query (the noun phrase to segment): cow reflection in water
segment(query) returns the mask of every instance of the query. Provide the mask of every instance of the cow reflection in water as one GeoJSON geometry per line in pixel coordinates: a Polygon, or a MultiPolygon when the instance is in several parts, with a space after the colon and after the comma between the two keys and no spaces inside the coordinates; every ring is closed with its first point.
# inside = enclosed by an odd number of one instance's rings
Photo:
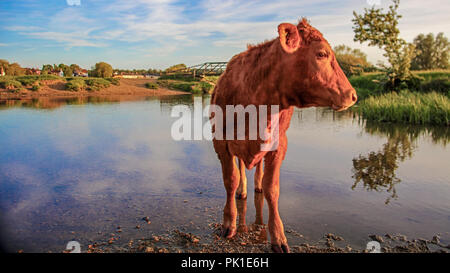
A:
{"type": "Polygon", "coordinates": [[[387,136],[388,139],[379,152],[371,152],[365,156],[361,155],[353,159],[353,168],[352,170],[355,181],[351,189],[355,189],[361,181],[363,187],[367,190],[380,192],[385,190],[389,195],[385,202],[386,205],[393,199],[398,197],[395,186],[401,182],[401,179],[397,177],[396,172],[400,163],[413,157],[414,152],[417,147],[416,140],[423,134],[431,134],[433,141],[445,144],[449,141],[449,128],[410,126],[403,125],[397,126],[392,124],[372,123],[367,122],[365,128],[366,132],[375,135],[387,136]]]}

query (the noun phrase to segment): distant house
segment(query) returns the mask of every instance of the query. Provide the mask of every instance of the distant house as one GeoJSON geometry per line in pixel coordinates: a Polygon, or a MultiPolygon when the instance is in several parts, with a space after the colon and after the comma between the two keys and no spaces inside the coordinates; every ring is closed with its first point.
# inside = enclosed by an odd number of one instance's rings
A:
{"type": "Polygon", "coordinates": [[[26,75],[41,75],[41,70],[37,68],[26,68],[26,72],[25,70],[26,75]]]}
{"type": "Polygon", "coordinates": [[[53,70],[47,74],[49,74],[54,75],[62,77],[64,76],[63,70],[61,69],[55,69],[57,70],[53,70]]]}
{"type": "Polygon", "coordinates": [[[74,76],[77,77],[88,77],[88,70],[84,69],[82,69],[74,71],[74,76]]]}
{"type": "Polygon", "coordinates": [[[123,73],[123,72],[119,74],[116,74],[112,77],[117,78],[121,78],[132,79],[145,78],[145,76],[140,74],[127,73],[123,73]]]}
{"type": "Polygon", "coordinates": [[[145,78],[154,79],[159,79],[160,75],[151,74],[147,74],[143,76],[145,76],[145,78]]]}

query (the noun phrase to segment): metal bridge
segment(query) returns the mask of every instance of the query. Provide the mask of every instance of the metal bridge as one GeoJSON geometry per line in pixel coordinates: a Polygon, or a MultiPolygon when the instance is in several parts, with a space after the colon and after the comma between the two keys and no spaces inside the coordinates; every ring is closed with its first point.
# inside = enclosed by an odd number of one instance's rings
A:
{"type": "Polygon", "coordinates": [[[212,76],[216,75],[220,75],[225,71],[227,64],[227,62],[208,62],[200,64],[181,69],[172,71],[166,74],[180,74],[191,75],[194,77],[212,76]]]}

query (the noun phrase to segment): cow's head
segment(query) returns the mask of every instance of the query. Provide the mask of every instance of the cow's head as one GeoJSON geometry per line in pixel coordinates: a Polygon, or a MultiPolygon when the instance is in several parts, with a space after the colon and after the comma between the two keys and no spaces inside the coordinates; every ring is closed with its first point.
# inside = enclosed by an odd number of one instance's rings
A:
{"type": "Polygon", "coordinates": [[[278,26],[279,39],[282,50],[283,79],[285,92],[289,92],[288,96],[292,104],[302,107],[317,106],[329,106],[338,111],[346,109],[356,103],[357,97],[356,92],[341,69],[330,46],[319,31],[309,25],[305,18],[297,26],[287,23],[283,23],[278,26]]]}

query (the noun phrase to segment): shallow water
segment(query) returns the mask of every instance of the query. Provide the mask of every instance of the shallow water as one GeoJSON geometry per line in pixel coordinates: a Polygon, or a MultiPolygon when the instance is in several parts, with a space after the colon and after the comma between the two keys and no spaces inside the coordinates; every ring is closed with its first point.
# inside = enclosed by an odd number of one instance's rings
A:
{"type": "MultiPolygon", "coordinates": [[[[194,98],[189,95],[152,98],[121,97],[50,99],[23,101],[0,101],[0,236],[7,251],[61,252],[69,240],[78,240],[84,249],[94,241],[109,238],[121,226],[120,238],[123,242],[156,234],[167,233],[176,228],[197,234],[211,234],[211,229],[207,224],[220,221],[225,197],[219,162],[210,141],[172,141],[171,126],[176,119],[170,117],[171,106],[179,104],[193,105],[194,98]],[[144,216],[150,217],[151,225],[141,220],[144,216]]],[[[287,234],[290,243],[316,242],[329,232],[343,236],[348,244],[363,250],[371,234],[401,233],[413,238],[428,238],[440,233],[443,243],[450,244],[450,144],[450,132],[448,128],[441,128],[378,124],[365,124],[350,112],[336,113],[327,109],[312,108],[295,111],[288,134],[289,147],[281,172],[280,212],[287,230],[293,229],[303,235],[303,239],[287,234]]],[[[248,220],[253,222],[253,171],[247,171],[249,186],[248,220]]],[[[210,100],[205,96],[202,101],[205,106],[210,100]]]]}

